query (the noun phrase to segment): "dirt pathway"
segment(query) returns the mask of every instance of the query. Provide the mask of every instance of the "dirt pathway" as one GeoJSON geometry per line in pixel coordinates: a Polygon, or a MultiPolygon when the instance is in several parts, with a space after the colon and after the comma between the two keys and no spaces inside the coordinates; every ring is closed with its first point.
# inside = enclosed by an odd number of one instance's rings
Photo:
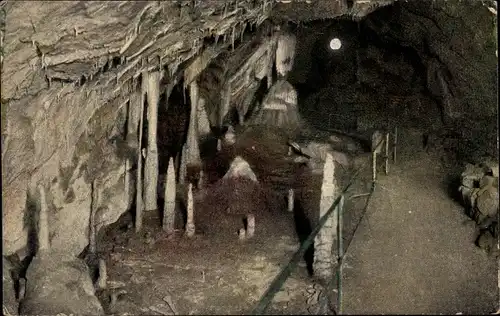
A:
{"type": "Polygon", "coordinates": [[[438,157],[421,152],[413,153],[407,149],[418,144],[418,138],[407,137],[407,142],[403,148],[401,158],[388,176],[380,175],[379,183],[370,201],[370,205],[346,255],[343,286],[345,314],[452,314],[460,313],[469,314],[491,313],[497,309],[497,282],[496,259],[488,256],[473,244],[475,234],[474,227],[464,214],[461,206],[450,198],[444,181],[447,171],[440,165],[438,157]]]}

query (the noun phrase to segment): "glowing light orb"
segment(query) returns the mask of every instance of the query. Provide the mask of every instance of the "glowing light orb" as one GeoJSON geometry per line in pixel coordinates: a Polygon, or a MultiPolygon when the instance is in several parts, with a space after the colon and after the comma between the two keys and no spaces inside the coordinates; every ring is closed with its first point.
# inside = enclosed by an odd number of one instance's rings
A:
{"type": "Polygon", "coordinates": [[[329,45],[331,50],[337,50],[341,48],[342,44],[340,40],[341,39],[335,38],[333,38],[330,42],[330,44],[329,45]]]}

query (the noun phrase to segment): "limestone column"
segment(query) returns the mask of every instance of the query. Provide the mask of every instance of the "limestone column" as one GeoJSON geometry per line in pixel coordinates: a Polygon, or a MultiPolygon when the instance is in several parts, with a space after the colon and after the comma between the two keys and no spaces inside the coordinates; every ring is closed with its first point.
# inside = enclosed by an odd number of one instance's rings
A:
{"type": "Polygon", "coordinates": [[[143,124],[145,93],[147,92],[148,76],[147,72],[144,71],[142,74],[142,80],[141,89],[138,100],[140,109],[139,114],[138,149],[138,154],[136,184],[136,209],[135,228],[136,232],[140,232],[142,228],[144,204],[143,197],[142,164],[143,166],[142,147],[143,124]]]}
{"type": "Polygon", "coordinates": [[[147,114],[148,124],[148,143],[145,170],[145,194],[144,203],[145,201],[144,209],[148,211],[157,209],[157,196],[158,174],[158,160],[157,137],[157,130],[158,108],[159,97],[160,89],[159,85],[161,74],[157,71],[155,72],[149,73],[148,78],[147,92],[148,108],[147,114]]]}

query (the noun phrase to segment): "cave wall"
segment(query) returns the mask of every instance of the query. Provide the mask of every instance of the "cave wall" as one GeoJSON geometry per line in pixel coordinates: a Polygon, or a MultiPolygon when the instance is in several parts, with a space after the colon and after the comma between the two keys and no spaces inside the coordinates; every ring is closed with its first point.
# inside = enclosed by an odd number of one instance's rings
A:
{"type": "MultiPolygon", "coordinates": [[[[341,128],[353,128],[355,124],[347,123],[340,115],[350,116],[365,115],[359,121],[375,121],[375,117],[384,112],[390,124],[425,128],[434,131],[447,129],[458,135],[461,144],[454,149],[462,160],[477,160],[481,156],[496,156],[497,70],[496,15],[488,9],[488,3],[477,1],[399,1],[393,5],[378,9],[359,22],[359,33],[346,29],[346,25],[356,23],[352,21],[322,22],[311,22],[297,29],[299,48],[296,56],[300,62],[291,74],[291,79],[299,88],[299,98],[306,109],[330,114],[334,122],[328,127],[341,128]],[[326,47],[330,38],[338,36],[346,44],[357,42],[352,48],[345,46],[330,56],[317,47],[326,47]],[[357,59],[355,67],[351,67],[353,58],[357,59]]],[[[367,122],[362,125],[377,123],[367,122]]]]}
{"type": "Polygon", "coordinates": [[[3,33],[2,99],[2,167],[3,255],[10,254],[32,244],[32,231],[39,207],[37,187],[40,183],[47,190],[50,212],[49,216],[52,246],[75,255],[81,252],[87,243],[90,206],[92,199],[91,185],[95,183],[99,208],[98,221],[101,225],[115,221],[131,203],[130,183],[125,183],[125,159],[137,152],[133,145],[125,143],[126,106],[131,95],[137,91],[142,72],[166,68],[163,80],[174,81],[197,55],[204,50],[218,51],[231,42],[231,34],[239,34],[250,24],[255,28],[266,19],[272,7],[269,2],[237,1],[205,1],[193,4],[189,1],[139,2],[33,2],[28,6],[24,3],[10,1],[1,5],[7,14],[3,33]],[[205,47],[204,37],[220,36],[222,40],[205,47]]]}

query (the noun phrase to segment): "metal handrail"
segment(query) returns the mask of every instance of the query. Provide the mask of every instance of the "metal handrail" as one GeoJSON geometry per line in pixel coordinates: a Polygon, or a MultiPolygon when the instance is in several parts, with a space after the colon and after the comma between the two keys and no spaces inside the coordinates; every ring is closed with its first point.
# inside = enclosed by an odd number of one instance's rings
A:
{"type": "MultiPolygon", "coordinates": [[[[269,305],[276,294],[282,287],[285,282],[302,259],[306,251],[313,243],[315,238],[327,221],[330,215],[338,208],[337,234],[338,248],[337,282],[338,290],[337,302],[339,313],[342,312],[342,282],[341,284],[343,265],[343,259],[345,254],[343,250],[342,233],[343,224],[342,219],[344,196],[357,178],[361,171],[367,167],[368,163],[366,163],[357,169],[350,179],[348,183],[325,214],[321,217],[317,225],[302,244],[288,263],[274,279],[253,310],[251,315],[261,315],[266,311],[269,305]]],[[[372,150],[372,166],[375,171],[372,175],[372,184],[368,200],[374,191],[376,180],[376,151],[384,142],[386,143],[385,164],[385,173],[388,174],[389,144],[389,133],[386,133],[386,137],[380,140],[378,144],[372,150]]],[[[394,161],[396,157],[396,138],[397,128],[394,129],[393,155],[394,161]]],[[[363,215],[368,206],[367,202],[363,215]]],[[[328,288],[331,281],[327,285],[328,288]]]]}
{"type": "Polygon", "coordinates": [[[310,247],[319,231],[321,230],[331,214],[332,214],[344,195],[354,182],[360,172],[365,166],[364,164],[363,167],[359,168],[351,178],[347,186],[343,190],[326,213],[321,218],[313,231],[309,235],[282,271],[274,279],[271,284],[261,298],[259,302],[252,312],[251,315],[260,315],[265,311],[277,292],[280,290],[282,286],[298,263],[303,257],[308,248],[310,247]]]}

